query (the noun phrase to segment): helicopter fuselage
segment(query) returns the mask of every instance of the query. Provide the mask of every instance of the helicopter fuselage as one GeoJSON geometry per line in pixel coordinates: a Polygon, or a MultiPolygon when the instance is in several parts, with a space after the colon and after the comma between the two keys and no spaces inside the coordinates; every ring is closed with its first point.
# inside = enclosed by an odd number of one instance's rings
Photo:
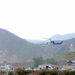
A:
{"type": "Polygon", "coordinates": [[[58,45],[63,43],[63,41],[58,42],[52,41],[49,42],[55,45],[58,45]]]}

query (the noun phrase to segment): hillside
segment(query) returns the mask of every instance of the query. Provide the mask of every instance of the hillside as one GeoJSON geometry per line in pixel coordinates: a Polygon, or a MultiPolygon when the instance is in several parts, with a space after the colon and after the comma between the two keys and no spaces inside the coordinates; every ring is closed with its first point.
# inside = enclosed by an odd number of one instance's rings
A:
{"type": "Polygon", "coordinates": [[[62,60],[75,60],[75,52],[66,52],[68,53],[64,53],[56,57],[57,59],[62,60]]]}
{"type": "MultiPolygon", "coordinates": [[[[26,55],[27,56],[26,54],[29,52],[29,53],[33,51],[31,48],[32,45],[34,45],[27,42],[27,41],[11,33],[6,30],[0,29],[0,53],[1,53],[0,57],[2,57],[2,61],[3,60],[16,61],[25,55],[25,59],[26,57],[27,59],[26,55]],[[31,51],[29,51],[29,50],[30,50],[31,51]],[[24,53],[24,54],[23,55],[23,53],[24,53]]],[[[32,48],[33,48],[33,47],[32,46],[32,48]]]]}
{"type": "Polygon", "coordinates": [[[26,60],[30,61],[32,58],[41,56],[45,58],[48,58],[62,54],[62,53],[75,51],[75,39],[72,39],[64,41],[63,44],[59,45],[54,45],[50,44],[52,45],[40,44],[33,44],[28,42],[28,41],[17,36],[12,33],[9,32],[9,31],[2,29],[0,29],[0,62],[6,61],[9,62],[15,62],[28,61],[26,60]]]}

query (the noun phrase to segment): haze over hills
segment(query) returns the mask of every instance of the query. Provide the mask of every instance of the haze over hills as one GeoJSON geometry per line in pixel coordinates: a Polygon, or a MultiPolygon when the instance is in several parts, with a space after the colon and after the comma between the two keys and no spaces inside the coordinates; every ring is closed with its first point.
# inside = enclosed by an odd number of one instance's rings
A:
{"type": "Polygon", "coordinates": [[[70,33],[72,34],[67,34],[63,35],[57,34],[51,37],[53,40],[66,40],[70,39],[75,38],[75,33],[70,33]]]}
{"type": "Polygon", "coordinates": [[[12,33],[9,32],[9,31],[2,29],[0,29],[0,62],[6,61],[9,62],[21,62],[29,60],[32,60],[32,58],[42,56],[44,58],[51,58],[51,57],[59,55],[65,52],[71,52],[75,51],[75,39],[66,40],[62,43],[64,44],[58,45],[51,45],[53,44],[48,45],[43,43],[41,44],[33,44],[24,39],[21,38],[17,36],[12,33]]]}
{"type": "MultiPolygon", "coordinates": [[[[75,33],[71,33],[71,34],[60,35],[60,34],[53,35],[51,38],[50,36],[51,40],[68,40],[74,38],[75,38],[75,33]]],[[[36,44],[42,44],[40,43],[44,42],[48,39],[45,39],[45,41],[43,40],[27,40],[30,42],[36,44]]]]}
{"type": "Polygon", "coordinates": [[[44,40],[26,40],[29,42],[35,44],[40,44],[44,42],[44,40]]]}

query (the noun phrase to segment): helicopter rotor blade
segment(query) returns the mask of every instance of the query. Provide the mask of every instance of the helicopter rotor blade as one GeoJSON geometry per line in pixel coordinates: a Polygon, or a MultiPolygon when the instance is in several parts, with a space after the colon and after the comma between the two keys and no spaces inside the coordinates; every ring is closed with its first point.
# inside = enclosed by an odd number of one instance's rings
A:
{"type": "Polygon", "coordinates": [[[44,38],[42,39],[51,40],[51,38],[50,38],[44,38]]]}

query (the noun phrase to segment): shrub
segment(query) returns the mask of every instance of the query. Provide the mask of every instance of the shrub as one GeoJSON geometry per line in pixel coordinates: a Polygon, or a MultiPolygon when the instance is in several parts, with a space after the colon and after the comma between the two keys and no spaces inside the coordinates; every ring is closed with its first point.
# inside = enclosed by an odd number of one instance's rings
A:
{"type": "Polygon", "coordinates": [[[70,71],[70,75],[75,75],[75,71],[70,71]]]}
{"type": "Polygon", "coordinates": [[[56,70],[51,70],[50,73],[50,75],[58,75],[58,71],[56,70]]]}
{"type": "Polygon", "coordinates": [[[0,75],[3,75],[7,73],[4,71],[0,71],[0,75]]]}
{"type": "Polygon", "coordinates": [[[15,75],[21,75],[25,74],[25,70],[21,68],[17,68],[15,71],[15,75]]]}
{"type": "Polygon", "coordinates": [[[72,71],[66,70],[64,71],[63,71],[65,75],[70,75],[70,72],[72,71]]]}
{"type": "Polygon", "coordinates": [[[40,71],[40,75],[45,75],[46,71],[47,70],[43,69],[40,71]]]}
{"type": "Polygon", "coordinates": [[[60,71],[59,70],[58,75],[64,75],[66,74],[62,71],[60,71]]]}
{"type": "Polygon", "coordinates": [[[31,72],[29,70],[25,70],[24,73],[26,75],[31,72]]]}
{"type": "Polygon", "coordinates": [[[14,74],[13,71],[8,71],[8,75],[13,75],[14,74]]]}

